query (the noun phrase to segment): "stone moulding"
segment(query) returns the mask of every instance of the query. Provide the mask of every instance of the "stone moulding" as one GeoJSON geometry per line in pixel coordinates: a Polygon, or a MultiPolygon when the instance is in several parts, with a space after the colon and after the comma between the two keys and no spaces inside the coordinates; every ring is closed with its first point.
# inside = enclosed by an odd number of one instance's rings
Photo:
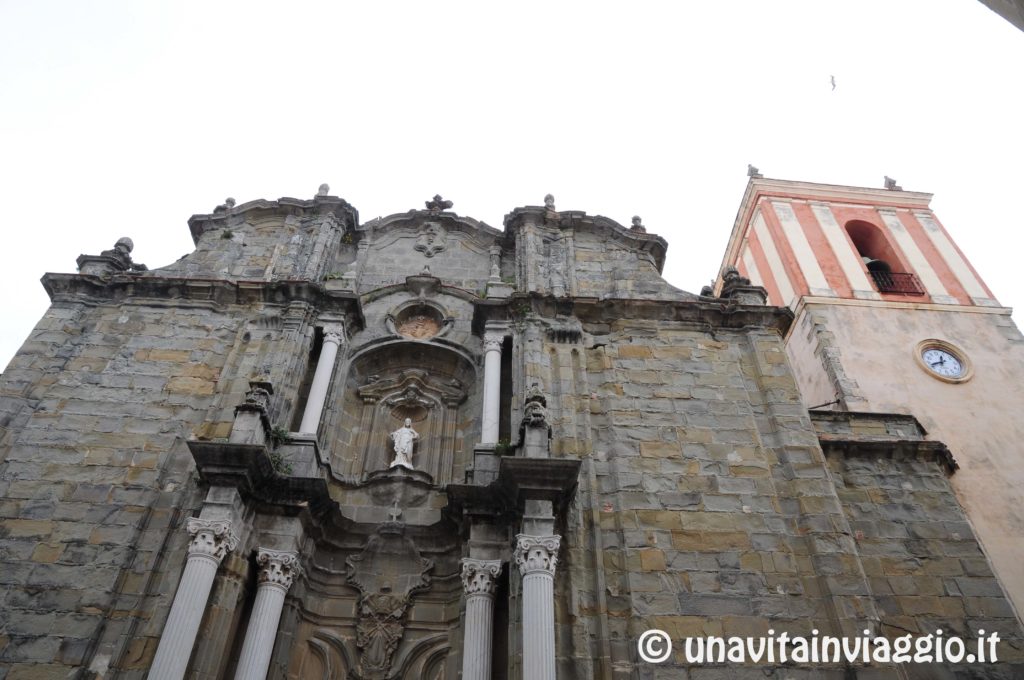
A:
{"type": "Polygon", "coordinates": [[[499,463],[497,480],[486,486],[466,484],[446,486],[451,509],[472,512],[483,511],[500,515],[515,515],[527,500],[544,500],[553,502],[557,514],[564,511],[573,497],[578,483],[581,461],[577,459],[553,458],[529,458],[510,456],[502,456],[499,463]]]}
{"type": "Polygon", "coordinates": [[[678,322],[706,329],[730,329],[741,330],[752,326],[773,330],[784,336],[794,319],[794,313],[786,307],[738,304],[735,300],[696,298],[669,300],[577,297],[569,299],[556,299],[553,295],[515,294],[510,298],[497,300],[477,300],[474,306],[473,330],[481,335],[488,321],[503,321],[509,318],[511,310],[525,308],[545,319],[554,319],[564,316],[576,317],[587,331],[587,324],[605,324],[624,319],[640,319],[678,322]]]}
{"type": "Polygon", "coordinates": [[[820,445],[826,456],[837,455],[848,457],[899,458],[912,458],[922,461],[939,463],[949,475],[955,472],[959,466],[949,449],[942,442],[928,441],[856,440],[819,436],[820,445]]]}
{"type": "Polygon", "coordinates": [[[253,498],[269,505],[305,507],[314,515],[323,515],[337,506],[330,496],[326,481],[320,478],[283,477],[274,472],[264,445],[203,441],[188,441],[188,445],[199,472],[201,481],[212,486],[226,486],[235,488],[244,496],[253,498]]]}
{"type": "Polygon", "coordinates": [[[246,217],[258,219],[279,215],[282,219],[291,215],[298,215],[304,217],[315,217],[325,212],[333,214],[339,226],[346,230],[354,229],[358,222],[358,211],[343,199],[331,196],[317,196],[312,199],[303,199],[283,197],[275,201],[263,199],[258,199],[235,206],[224,212],[209,214],[197,214],[189,218],[188,223],[194,242],[198,243],[203,234],[214,229],[222,229],[228,226],[240,226],[247,221],[246,217]]]}
{"type": "Polygon", "coordinates": [[[53,302],[64,301],[93,300],[97,302],[121,302],[131,299],[169,300],[211,304],[215,306],[246,305],[257,303],[270,303],[285,304],[296,302],[306,302],[316,307],[320,312],[344,315],[346,326],[353,332],[364,328],[365,322],[359,298],[355,293],[343,291],[328,291],[321,285],[305,280],[284,280],[266,281],[205,279],[170,277],[147,275],[116,275],[107,279],[77,274],[46,273],[42,278],[42,284],[53,302]]]}
{"type": "Polygon", "coordinates": [[[659,273],[663,271],[668,242],[659,236],[626,228],[614,220],[600,215],[592,216],[580,211],[560,211],[553,213],[543,206],[528,206],[515,209],[504,217],[504,225],[507,234],[515,238],[526,222],[532,222],[537,225],[544,224],[547,217],[551,215],[556,216],[552,225],[560,229],[594,233],[604,238],[619,242],[632,250],[650,254],[659,273]]]}
{"type": "Polygon", "coordinates": [[[914,416],[902,414],[844,411],[812,410],[809,413],[825,456],[866,457],[899,459],[912,458],[922,461],[939,463],[949,475],[953,473],[960,467],[945,443],[925,440],[926,432],[914,416]]]}

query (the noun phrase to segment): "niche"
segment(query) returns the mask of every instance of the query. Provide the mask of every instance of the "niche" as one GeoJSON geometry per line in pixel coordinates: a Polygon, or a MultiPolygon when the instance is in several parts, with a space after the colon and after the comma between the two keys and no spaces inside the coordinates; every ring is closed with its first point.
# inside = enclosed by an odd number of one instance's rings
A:
{"type": "Polygon", "coordinates": [[[468,359],[452,349],[419,341],[410,340],[387,343],[362,354],[354,360],[345,392],[344,421],[356,425],[337,439],[345,442],[342,454],[345,469],[357,479],[364,479],[372,472],[387,469],[394,458],[394,450],[390,434],[402,427],[407,418],[417,433],[411,461],[414,468],[430,475],[438,486],[463,479],[467,452],[463,444],[471,433],[467,431],[475,422],[469,415],[476,383],[475,370],[468,359]]]}

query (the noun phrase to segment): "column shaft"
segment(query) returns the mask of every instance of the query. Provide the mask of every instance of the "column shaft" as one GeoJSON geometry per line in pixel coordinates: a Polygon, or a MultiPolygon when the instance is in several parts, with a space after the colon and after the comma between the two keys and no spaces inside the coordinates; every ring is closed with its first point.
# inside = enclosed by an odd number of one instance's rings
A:
{"type": "Polygon", "coordinates": [[[265,680],[272,657],[286,593],[300,569],[297,553],[260,548],[257,555],[257,563],[260,569],[258,579],[259,585],[235,675],[235,680],[265,680]]]}
{"type": "Polygon", "coordinates": [[[487,680],[491,677],[492,657],[492,645],[493,595],[481,595],[470,596],[467,600],[466,611],[462,680],[487,680]]]}
{"type": "Polygon", "coordinates": [[[485,339],[484,384],[481,444],[493,444],[498,441],[501,385],[501,352],[502,336],[488,334],[485,339]]]}
{"type": "Polygon", "coordinates": [[[152,680],[180,680],[184,677],[219,565],[226,554],[237,546],[238,540],[229,521],[198,518],[189,518],[186,527],[192,538],[188,551],[188,558],[157,649],[148,676],[152,680]]]}
{"type": "Polygon", "coordinates": [[[523,677],[532,680],[555,680],[555,640],[553,578],[556,568],[560,539],[558,535],[534,536],[519,534],[516,541],[515,560],[522,575],[523,677]]]}
{"type": "Polygon", "coordinates": [[[553,588],[553,578],[550,574],[534,572],[523,577],[523,677],[538,680],[555,680],[554,613],[553,588]]]}
{"type": "Polygon", "coordinates": [[[317,433],[322,412],[327,395],[341,339],[340,334],[329,332],[324,334],[323,344],[317,366],[307,399],[299,430],[302,432],[317,433]]]}
{"type": "Polygon", "coordinates": [[[262,583],[258,589],[235,676],[235,680],[265,680],[269,667],[284,603],[286,589],[276,584],[262,583]]]}
{"type": "Polygon", "coordinates": [[[217,571],[219,562],[208,556],[192,554],[188,559],[148,676],[152,680],[179,680],[184,677],[217,571]]]}
{"type": "Polygon", "coordinates": [[[464,634],[462,680],[490,680],[492,665],[493,613],[493,601],[501,566],[500,560],[484,560],[465,558],[462,562],[462,578],[466,596],[466,609],[464,625],[464,634]]]}

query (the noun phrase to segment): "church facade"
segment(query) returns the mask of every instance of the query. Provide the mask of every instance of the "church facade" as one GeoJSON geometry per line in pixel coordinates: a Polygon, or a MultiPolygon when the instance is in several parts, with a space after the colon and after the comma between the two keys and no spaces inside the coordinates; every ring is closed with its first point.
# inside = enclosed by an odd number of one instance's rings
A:
{"type": "MultiPolygon", "coordinates": [[[[130,239],[79,260],[79,273],[43,276],[52,305],[0,379],[0,680],[63,678],[239,679],[732,678],[1013,678],[1024,672],[1014,546],[1001,545],[998,533],[1015,525],[975,509],[986,489],[1011,503],[1019,463],[999,486],[966,439],[934,437],[928,400],[892,407],[843,361],[841,299],[883,302],[870,261],[847,256],[817,284],[807,272],[827,251],[801,245],[787,214],[764,217],[763,202],[851,201],[870,211],[891,195],[831,186],[812,196],[753,177],[716,286],[694,295],[672,287],[661,276],[668,244],[635,218],[627,228],[608,218],[558,209],[553,198],[509,212],[501,230],[461,215],[439,195],[419,209],[361,223],[355,208],[323,186],[313,198],[225,204],[188,220],[196,251],[153,271],[132,261],[130,239]],[[903,664],[882,660],[695,663],[684,657],[685,639],[765,636],[875,638],[934,635],[938,629],[969,644],[995,632],[999,660],[903,664]],[[638,641],[653,629],[666,632],[675,650],[656,664],[642,657],[638,641]],[[843,289],[835,273],[856,269],[866,281],[843,289]]],[[[933,363],[973,359],[971,376],[952,375],[950,386],[985,377],[983,352],[928,328],[933,363]]],[[[899,239],[847,224],[846,242],[903,263],[899,239]]],[[[929,300],[890,301],[914,320],[954,304],[929,292],[929,300]]],[[[963,307],[998,307],[964,293],[963,307]]],[[[987,317],[1009,342],[1016,331],[987,317]]]]}

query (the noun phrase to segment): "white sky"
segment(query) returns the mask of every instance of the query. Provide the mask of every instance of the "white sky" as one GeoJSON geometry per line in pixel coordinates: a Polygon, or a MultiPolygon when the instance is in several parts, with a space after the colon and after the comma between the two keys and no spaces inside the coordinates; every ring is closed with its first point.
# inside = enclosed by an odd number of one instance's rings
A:
{"type": "Polygon", "coordinates": [[[46,309],[49,301],[38,280],[45,271],[73,272],[78,254],[95,254],[126,234],[136,242],[135,259],[154,269],[192,250],[186,219],[235,196],[239,203],[257,198],[312,197],[321,181],[358,208],[362,220],[417,208],[437,192],[454,201],[454,210],[500,228],[505,213],[554,193],[558,208],[607,215],[626,225],[634,213],[670,243],[664,275],[678,287],[696,292],[718,269],[752,162],[768,177],[881,187],[883,174],[895,177],[906,189],[934,192],[933,209],[1004,306],[1024,305],[1020,198],[1024,149],[1024,34],[974,0],[620,2],[184,2],[0,0],[0,193],[6,213],[0,264],[0,367],[6,364],[46,309]]]}

